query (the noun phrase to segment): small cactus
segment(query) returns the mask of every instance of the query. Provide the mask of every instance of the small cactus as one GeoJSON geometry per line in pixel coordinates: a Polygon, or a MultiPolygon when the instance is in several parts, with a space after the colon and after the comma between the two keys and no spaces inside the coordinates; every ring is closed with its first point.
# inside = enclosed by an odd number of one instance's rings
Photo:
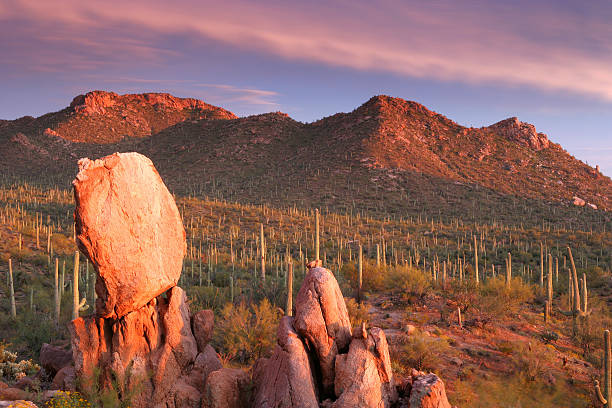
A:
{"type": "Polygon", "coordinates": [[[605,341],[604,350],[604,375],[603,394],[598,380],[595,380],[594,384],[596,393],[599,400],[606,408],[612,408],[611,394],[612,388],[611,361],[611,349],[610,334],[609,330],[604,330],[604,343],[605,341]]]}

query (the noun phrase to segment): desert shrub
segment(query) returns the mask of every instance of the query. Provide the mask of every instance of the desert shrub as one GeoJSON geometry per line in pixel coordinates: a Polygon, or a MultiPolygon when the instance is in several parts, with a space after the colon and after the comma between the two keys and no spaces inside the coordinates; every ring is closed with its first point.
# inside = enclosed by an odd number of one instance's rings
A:
{"type": "Polygon", "coordinates": [[[536,381],[528,381],[519,374],[481,377],[473,375],[455,382],[448,390],[449,401],[454,405],[465,407],[481,408],[496,407],[510,408],[529,407],[571,407],[582,408],[591,407],[591,397],[581,388],[573,386],[566,382],[558,380],[554,386],[545,379],[540,378],[536,381]]]}
{"type": "Polygon", "coordinates": [[[443,338],[431,337],[420,332],[416,332],[411,335],[402,337],[398,352],[397,358],[402,365],[421,370],[434,370],[440,367],[441,356],[452,354],[453,350],[447,340],[443,338]]]}
{"type": "Polygon", "coordinates": [[[279,310],[273,307],[268,300],[264,299],[259,304],[255,304],[250,307],[243,303],[235,305],[228,303],[222,310],[214,331],[213,342],[219,352],[228,354],[231,359],[243,364],[251,364],[258,358],[268,355],[276,343],[276,333],[280,314],[279,310]]]}
{"type": "Polygon", "coordinates": [[[360,304],[356,302],[353,298],[346,298],[345,301],[351,324],[352,327],[360,326],[362,322],[366,322],[369,320],[369,316],[367,308],[364,304],[360,304]]]}
{"type": "Polygon", "coordinates": [[[386,289],[401,292],[406,297],[412,296],[421,297],[430,289],[431,285],[430,277],[418,269],[400,266],[391,269],[385,277],[385,285],[386,289]]]}
{"type": "Polygon", "coordinates": [[[498,318],[508,316],[517,313],[521,305],[533,300],[534,295],[532,286],[525,283],[520,279],[516,278],[512,279],[510,287],[506,285],[505,278],[496,278],[487,280],[484,284],[481,284],[480,293],[480,297],[475,299],[480,313],[490,318],[498,318]]]}
{"type": "Polygon", "coordinates": [[[17,353],[12,352],[7,349],[9,345],[5,343],[0,343],[0,377],[10,380],[15,380],[37,372],[41,368],[36,364],[31,361],[33,360],[25,360],[17,361],[17,353]]]}
{"type": "Polygon", "coordinates": [[[516,369],[516,372],[522,375],[527,381],[534,381],[537,379],[552,377],[552,367],[557,363],[557,359],[552,347],[539,344],[540,343],[517,343],[513,352],[512,351],[511,359],[516,369]]]}

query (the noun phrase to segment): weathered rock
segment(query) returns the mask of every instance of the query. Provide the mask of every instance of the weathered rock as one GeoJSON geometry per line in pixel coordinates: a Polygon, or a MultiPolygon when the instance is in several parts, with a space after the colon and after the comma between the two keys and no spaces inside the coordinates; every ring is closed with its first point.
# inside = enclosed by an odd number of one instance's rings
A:
{"type": "Polygon", "coordinates": [[[255,370],[253,377],[255,388],[254,408],[289,408],[293,407],[300,408],[319,408],[311,362],[305,348],[304,344],[292,327],[293,317],[286,316],[281,319],[277,333],[277,344],[271,357],[263,360],[255,370]]]}
{"type": "Polygon", "coordinates": [[[90,386],[95,377],[95,371],[99,371],[98,382],[102,388],[110,386],[112,379],[117,378],[121,387],[126,390],[138,390],[132,401],[132,407],[150,407],[170,401],[174,401],[177,379],[184,375],[188,375],[197,354],[196,340],[191,333],[189,313],[184,292],[178,287],[173,287],[166,295],[155,298],[144,307],[129,313],[116,320],[91,317],[74,319],[69,326],[71,336],[76,375],[82,379],[82,387],[90,386]]]}
{"type": "Polygon", "coordinates": [[[310,346],[316,353],[317,358],[322,378],[323,393],[327,395],[333,394],[334,388],[334,363],[337,354],[347,348],[351,339],[351,326],[344,299],[336,280],[331,272],[324,268],[316,267],[309,270],[304,280],[296,299],[295,306],[296,313],[293,325],[296,331],[310,346]]]}
{"type": "Polygon", "coordinates": [[[586,201],[579,197],[575,196],[573,198],[573,204],[576,206],[584,206],[586,205],[586,201]]]}
{"type": "Polygon", "coordinates": [[[335,393],[338,398],[333,405],[334,408],[363,407],[386,408],[399,399],[394,384],[387,341],[383,331],[378,328],[374,327],[369,330],[366,338],[354,338],[351,342],[348,354],[341,354],[336,357],[335,366],[336,373],[335,382],[335,393]]]}
{"type": "Polygon", "coordinates": [[[0,390],[0,400],[8,400],[12,401],[19,400],[27,400],[31,399],[32,395],[28,392],[18,388],[8,387],[10,388],[5,388],[0,390]]]}
{"type": "Polygon", "coordinates": [[[63,368],[71,364],[72,362],[72,352],[59,347],[44,343],[41,348],[40,353],[40,364],[50,376],[53,376],[63,368]]]}
{"type": "Polygon", "coordinates": [[[81,159],[78,165],[80,170],[73,183],[76,203],[75,215],[77,244],[93,263],[97,273],[96,290],[97,295],[96,312],[100,317],[119,318],[146,305],[149,301],[177,284],[181,272],[183,257],[186,249],[185,234],[180,214],[173,199],[150,160],[137,153],[116,153],[98,160],[81,159]]]}
{"type": "Polygon", "coordinates": [[[175,391],[174,404],[175,408],[200,408],[201,404],[201,395],[200,391],[186,382],[184,379],[180,379],[175,386],[175,391]]]}
{"type": "Polygon", "coordinates": [[[447,398],[444,385],[441,379],[433,373],[427,374],[413,379],[410,397],[410,408],[452,408],[447,398]]]}
{"type": "Polygon", "coordinates": [[[53,379],[50,389],[54,390],[74,390],[75,386],[76,376],[74,367],[70,365],[62,368],[58,372],[53,379]]]}
{"type": "Polygon", "coordinates": [[[191,323],[194,337],[195,337],[198,347],[198,351],[202,352],[212,337],[214,325],[214,314],[212,310],[200,310],[192,316],[192,320],[191,323]]]}
{"type": "Polygon", "coordinates": [[[248,408],[250,381],[248,374],[239,369],[224,368],[213,372],[209,375],[202,398],[202,408],[248,408]]]}
{"type": "Polygon", "coordinates": [[[186,380],[189,384],[199,390],[203,390],[208,377],[211,373],[222,368],[222,364],[217,354],[210,344],[207,344],[202,352],[197,355],[192,370],[186,380]]]}

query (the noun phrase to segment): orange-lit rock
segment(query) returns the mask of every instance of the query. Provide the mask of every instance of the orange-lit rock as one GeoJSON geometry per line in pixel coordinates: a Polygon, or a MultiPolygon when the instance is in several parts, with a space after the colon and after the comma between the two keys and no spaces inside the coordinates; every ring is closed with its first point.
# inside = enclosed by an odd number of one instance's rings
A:
{"type": "Polygon", "coordinates": [[[80,159],[79,172],[73,183],[76,203],[75,216],[78,247],[91,259],[97,273],[96,290],[97,295],[96,314],[102,317],[119,318],[146,305],[149,301],[177,284],[181,272],[183,257],[186,249],[185,234],[180,214],[174,200],[149,159],[137,153],[116,153],[98,160],[80,159]]]}

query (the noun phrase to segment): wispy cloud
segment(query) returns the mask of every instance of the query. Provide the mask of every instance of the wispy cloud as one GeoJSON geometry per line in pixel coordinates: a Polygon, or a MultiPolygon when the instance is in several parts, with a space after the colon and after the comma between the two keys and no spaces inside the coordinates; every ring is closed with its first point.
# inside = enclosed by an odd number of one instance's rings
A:
{"type": "MultiPolygon", "coordinates": [[[[598,0],[581,5],[581,13],[566,12],[559,2],[459,2],[455,1],[427,2],[379,1],[297,2],[273,0],[266,2],[229,0],[224,3],[192,0],[179,3],[147,0],[118,1],[114,0],[100,1],[60,0],[51,2],[34,0],[7,0],[0,9],[0,20],[25,22],[36,27],[29,34],[44,43],[73,45],[79,52],[69,54],[86,70],[89,64],[119,63],[127,57],[132,61],[174,58],[181,53],[180,44],[171,49],[158,46],[160,37],[183,35],[191,40],[206,39],[251,51],[257,51],[287,59],[364,70],[383,71],[405,76],[472,83],[489,83],[524,86],[590,95],[612,102],[612,27],[609,23],[611,7],[598,0]],[[83,51],[90,58],[82,60],[83,51]]],[[[243,89],[240,98],[258,98],[243,89]]],[[[54,65],[40,58],[38,66],[54,65]]],[[[0,36],[6,38],[4,30],[0,28],[0,36]]]]}

